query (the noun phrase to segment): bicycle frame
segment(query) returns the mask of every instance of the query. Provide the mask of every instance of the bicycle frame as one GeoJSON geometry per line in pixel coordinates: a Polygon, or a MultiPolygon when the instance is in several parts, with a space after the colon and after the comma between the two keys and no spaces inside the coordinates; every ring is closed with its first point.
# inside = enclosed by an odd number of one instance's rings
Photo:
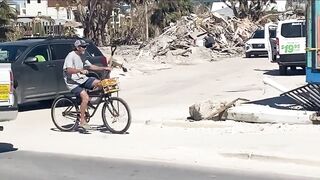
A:
{"type": "MultiPolygon", "coordinates": [[[[100,105],[107,101],[109,97],[110,99],[111,95],[112,94],[104,94],[100,95],[89,95],[90,99],[95,97],[100,99],[99,100],[98,102],[93,104],[89,101],[88,104],[88,108],[92,108],[93,110],[94,111],[90,114],[88,111],[89,117],[90,118],[92,118],[94,116],[98,109],[100,105]]],[[[78,106],[80,106],[80,103],[77,103],[78,106]]]]}

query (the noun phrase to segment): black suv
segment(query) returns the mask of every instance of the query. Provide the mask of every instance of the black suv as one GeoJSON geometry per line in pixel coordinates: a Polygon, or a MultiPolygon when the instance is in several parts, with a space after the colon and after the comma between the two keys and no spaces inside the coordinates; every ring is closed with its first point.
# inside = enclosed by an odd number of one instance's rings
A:
{"type": "MultiPolygon", "coordinates": [[[[70,93],[65,84],[62,71],[65,58],[74,48],[74,42],[80,38],[57,37],[39,37],[37,38],[25,38],[12,42],[0,43],[0,51],[7,52],[8,58],[4,59],[0,59],[0,63],[11,63],[11,66],[15,82],[16,92],[15,92],[18,98],[18,104],[29,102],[54,99],[57,95],[62,94],[70,93]]],[[[100,66],[105,66],[107,63],[106,57],[104,57],[100,50],[94,45],[92,41],[84,39],[89,44],[87,48],[87,59],[93,64],[100,66]]]]}

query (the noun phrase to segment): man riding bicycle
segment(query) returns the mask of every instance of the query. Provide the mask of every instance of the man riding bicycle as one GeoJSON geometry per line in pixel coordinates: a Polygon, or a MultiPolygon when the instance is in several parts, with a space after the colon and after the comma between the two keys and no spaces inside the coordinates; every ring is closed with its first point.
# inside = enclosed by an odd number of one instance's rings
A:
{"type": "Polygon", "coordinates": [[[101,71],[105,70],[110,71],[113,69],[109,67],[101,67],[91,64],[86,58],[85,52],[88,45],[84,40],[78,40],[74,43],[75,49],[69,53],[65,59],[63,70],[63,74],[65,82],[68,88],[71,92],[75,94],[81,98],[80,111],[80,127],[86,129],[91,128],[86,122],[85,112],[87,108],[89,100],[89,96],[86,91],[86,89],[93,89],[97,88],[101,81],[92,77],[87,77],[86,74],[88,74],[88,70],[101,71]]]}

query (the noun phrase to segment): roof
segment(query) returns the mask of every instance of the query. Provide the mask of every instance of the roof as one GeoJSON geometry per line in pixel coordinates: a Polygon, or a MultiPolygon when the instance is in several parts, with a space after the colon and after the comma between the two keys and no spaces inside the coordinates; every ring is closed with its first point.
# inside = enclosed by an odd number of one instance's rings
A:
{"type": "Polygon", "coordinates": [[[22,40],[16,41],[6,42],[0,43],[0,45],[16,45],[25,46],[29,46],[30,44],[37,43],[44,41],[44,39],[29,39],[27,40],[22,40]]]}
{"type": "MultiPolygon", "coordinates": [[[[20,39],[16,41],[0,43],[0,45],[13,45],[28,46],[32,44],[46,41],[57,42],[65,41],[63,42],[70,41],[74,41],[78,39],[82,39],[83,38],[73,37],[67,37],[61,36],[58,36],[54,37],[29,37],[20,39]]],[[[92,43],[92,40],[84,39],[86,41],[90,43],[92,43]]]]}

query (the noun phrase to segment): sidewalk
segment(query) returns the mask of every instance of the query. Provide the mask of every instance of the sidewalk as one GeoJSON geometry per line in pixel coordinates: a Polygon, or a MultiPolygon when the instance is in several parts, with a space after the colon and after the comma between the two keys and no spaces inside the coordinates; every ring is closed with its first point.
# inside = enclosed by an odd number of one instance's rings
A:
{"type": "MultiPolygon", "coordinates": [[[[128,134],[121,135],[111,134],[107,132],[91,131],[90,134],[80,134],[76,132],[60,132],[55,130],[49,116],[49,110],[39,110],[34,113],[41,115],[34,119],[33,113],[21,113],[16,121],[4,123],[5,131],[1,133],[1,142],[12,143],[17,150],[70,154],[86,156],[91,156],[126,159],[136,159],[150,161],[156,161],[210,167],[231,168],[243,170],[257,171],[306,176],[313,177],[320,177],[320,162],[318,136],[320,136],[320,127],[313,125],[291,125],[269,124],[254,124],[229,121],[218,122],[206,121],[195,122],[179,121],[166,121],[160,122],[152,121],[145,123],[133,123],[129,130],[128,134]]],[[[94,119],[91,125],[102,125],[101,120],[94,119]]]]}

